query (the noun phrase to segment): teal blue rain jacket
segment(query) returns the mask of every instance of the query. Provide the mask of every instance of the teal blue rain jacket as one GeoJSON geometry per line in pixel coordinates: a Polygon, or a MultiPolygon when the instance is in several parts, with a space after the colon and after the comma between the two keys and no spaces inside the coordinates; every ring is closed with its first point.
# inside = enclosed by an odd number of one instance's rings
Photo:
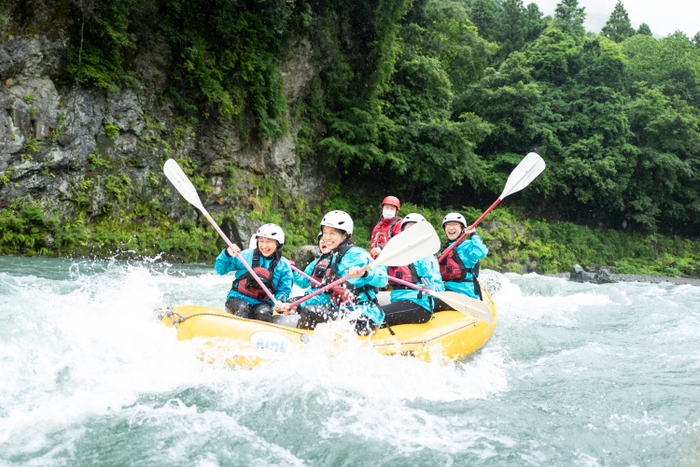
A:
{"type": "MultiPolygon", "coordinates": [[[[272,278],[274,290],[273,294],[278,301],[286,301],[290,295],[292,290],[292,272],[290,263],[286,258],[282,257],[276,266],[272,278]]],[[[215,264],[215,269],[219,275],[224,275],[234,270],[236,280],[247,272],[247,270],[241,261],[236,257],[228,256],[225,248],[216,259],[215,264]]],[[[240,299],[251,305],[256,305],[264,302],[240,293],[233,289],[228,293],[227,298],[235,298],[240,299]]],[[[252,269],[252,266],[254,249],[247,249],[240,252],[239,254],[252,269]]],[[[260,255],[260,267],[268,269],[273,258],[266,258],[260,255]]],[[[268,299],[267,304],[274,305],[273,301],[268,299]]]]}
{"type": "MultiPolygon", "coordinates": [[[[413,263],[419,278],[420,276],[424,284],[417,284],[436,292],[441,292],[445,290],[438,264],[437,259],[434,255],[430,255],[413,263]]],[[[420,291],[410,288],[397,288],[397,284],[390,282],[394,287],[391,293],[391,302],[404,301],[409,301],[418,305],[431,312],[433,311],[432,302],[430,295],[420,293],[420,291]]]]}
{"type": "MultiPolygon", "coordinates": [[[[488,253],[488,249],[479,235],[475,234],[469,240],[465,240],[456,247],[457,253],[467,269],[468,268],[473,268],[479,260],[485,257],[488,253]]],[[[473,298],[479,298],[474,290],[474,286],[472,281],[473,277],[471,273],[467,273],[466,277],[464,281],[445,281],[444,284],[446,290],[457,292],[473,298]]],[[[452,245],[453,242],[449,242],[446,248],[452,245]]]]}

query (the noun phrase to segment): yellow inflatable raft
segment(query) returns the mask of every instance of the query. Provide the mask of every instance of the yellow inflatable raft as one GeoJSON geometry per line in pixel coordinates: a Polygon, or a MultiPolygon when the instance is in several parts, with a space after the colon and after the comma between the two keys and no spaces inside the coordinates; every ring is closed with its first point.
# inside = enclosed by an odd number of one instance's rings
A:
{"type": "MultiPolygon", "coordinates": [[[[201,337],[209,347],[202,358],[212,361],[223,356],[229,365],[251,367],[264,360],[270,351],[283,352],[294,351],[312,340],[315,332],[287,326],[236,317],[221,310],[204,306],[184,305],[167,311],[162,318],[163,324],[176,328],[178,340],[185,341],[201,337]]],[[[406,355],[429,361],[437,354],[451,360],[458,360],[476,351],[486,344],[495,331],[497,319],[497,311],[492,298],[486,289],[482,288],[484,299],[491,311],[492,323],[486,323],[456,311],[436,312],[428,323],[392,326],[391,331],[385,328],[378,330],[370,336],[357,338],[384,355],[406,355]]]]}

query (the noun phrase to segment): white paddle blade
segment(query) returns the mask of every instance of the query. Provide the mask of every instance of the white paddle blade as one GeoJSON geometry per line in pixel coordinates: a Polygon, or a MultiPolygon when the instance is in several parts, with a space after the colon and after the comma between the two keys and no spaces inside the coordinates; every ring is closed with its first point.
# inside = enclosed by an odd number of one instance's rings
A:
{"type": "Polygon", "coordinates": [[[206,216],[208,215],[207,211],[204,208],[194,186],[186,175],[174,159],[168,159],[164,165],[163,170],[166,176],[179,192],[187,201],[198,209],[206,216]]]}
{"type": "Polygon", "coordinates": [[[511,173],[507,180],[505,187],[500,197],[502,199],[511,194],[520,191],[529,185],[546,167],[545,161],[536,153],[530,152],[518,165],[511,173]]]}
{"type": "Polygon", "coordinates": [[[492,316],[490,308],[483,301],[469,297],[468,296],[451,291],[446,291],[444,292],[432,292],[431,295],[440,299],[448,305],[454,308],[454,310],[473,317],[478,320],[488,323],[492,323],[492,316]]]}
{"type": "Polygon", "coordinates": [[[389,240],[377,258],[368,266],[371,267],[382,265],[391,266],[404,266],[431,255],[435,254],[440,248],[440,240],[433,226],[428,222],[418,222],[412,227],[403,231],[389,240]]]}

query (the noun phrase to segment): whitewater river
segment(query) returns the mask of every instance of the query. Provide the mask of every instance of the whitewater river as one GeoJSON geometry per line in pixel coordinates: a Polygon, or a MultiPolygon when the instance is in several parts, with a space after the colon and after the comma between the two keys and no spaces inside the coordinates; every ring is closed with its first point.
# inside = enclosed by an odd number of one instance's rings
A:
{"type": "Polygon", "coordinates": [[[408,357],[384,357],[367,348],[353,348],[341,353],[322,350],[284,355],[280,361],[250,370],[230,369],[200,362],[195,342],[178,343],[173,330],[160,324],[154,310],[164,306],[190,303],[221,307],[231,279],[217,276],[210,265],[169,265],[159,260],[139,263],[0,257],[0,465],[52,466],[267,466],[286,465],[353,466],[700,466],[700,288],[690,285],[627,283],[600,285],[570,283],[566,279],[527,275],[483,273],[500,312],[496,332],[485,348],[461,362],[427,363],[408,357]]]}

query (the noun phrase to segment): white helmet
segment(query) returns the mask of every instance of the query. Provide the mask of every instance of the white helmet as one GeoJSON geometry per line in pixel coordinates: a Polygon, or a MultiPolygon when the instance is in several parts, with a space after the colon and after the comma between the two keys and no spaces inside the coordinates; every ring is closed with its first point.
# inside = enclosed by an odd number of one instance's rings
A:
{"type": "Polygon", "coordinates": [[[285,240],[285,236],[283,231],[280,226],[275,224],[269,223],[261,226],[258,230],[255,235],[256,240],[261,237],[276,240],[280,246],[284,244],[285,240]]]}
{"type": "Polygon", "coordinates": [[[349,214],[343,211],[339,210],[335,210],[327,213],[323,218],[320,224],[322,228],[322,226],[328,226],[345,232],[349,235],[352,235],[353,231],[353,221],[349,214]]]}
{"type": "Polygon", "coordinates": [[[426,218],[422,215],[417,213],[410,213],[403,218],[401,226],[401,230],[403,230],[404,226],[410,223],[424,222],[425,221],[427,222],[426,218]]]}
{"type": "Polygon", "coordinates": [[[253,234],[250,239],[249,244],[249,249],[255,249],[257,246],[257,238],[255,234],[253,234]]]}
{"type": "Polygon", "coordinates": [[[448,213],[443,219],[442,226],[444,230],[444,228],[445,224],[449,222],[457,222],[461,224],[464,228],[468,227],[465,219],[460,213],[454,212],[452,213],[448,213]]]}

